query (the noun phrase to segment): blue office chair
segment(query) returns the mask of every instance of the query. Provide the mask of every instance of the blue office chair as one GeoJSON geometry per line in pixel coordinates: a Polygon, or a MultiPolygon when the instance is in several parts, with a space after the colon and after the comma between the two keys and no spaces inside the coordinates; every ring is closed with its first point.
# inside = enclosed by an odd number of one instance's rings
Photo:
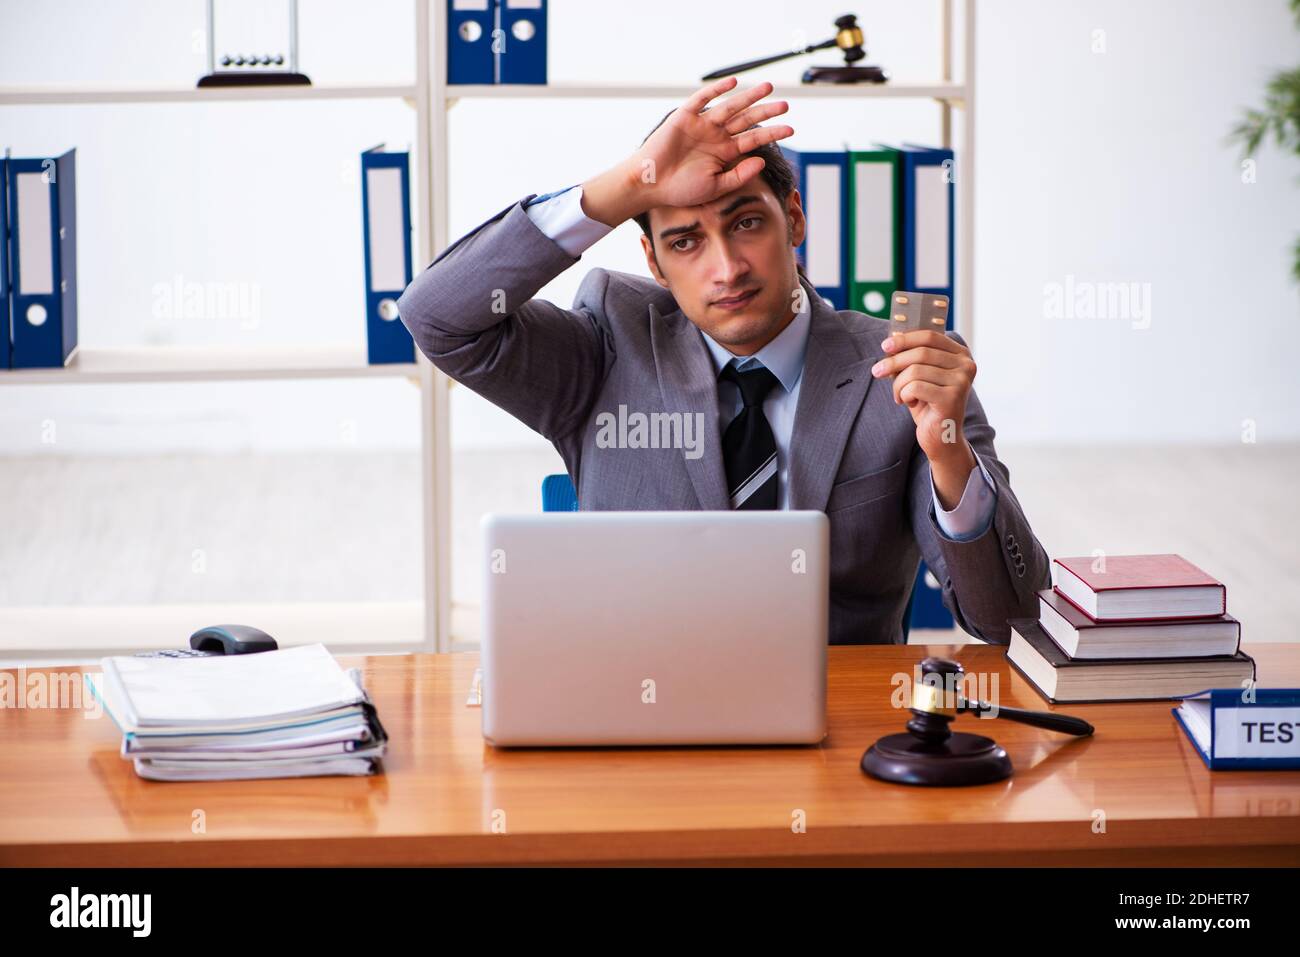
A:
{"type": "Polygon", "coordinates": [[[542,484],[542,506],[544,512],[578,511],[578,503],[576,491],[569,476],[565,474],[552,474],[544,477],[542,484]]]}
{"type": "MultiPolygon", "coordinates": [[[[952,619],[943,606],[938,591],[929,587],[925,580],[926,568],[922,562],[917,573],[917,577],[903,613],[902,628],[905,644],[913,622],[922,627],[940,628],[952,627],[952,619]],[[923,589],[926,599],[921,607],[916,605],[918,591],[923,589]],[[947,617],[946,625],[935,613],[935,604],[939,613],[947,617]]],[[[578,503],[576,490],[567,474],[553,474],[544,477],[542,484],[542,506],[544,512],[578,511],[578,503]]]]}

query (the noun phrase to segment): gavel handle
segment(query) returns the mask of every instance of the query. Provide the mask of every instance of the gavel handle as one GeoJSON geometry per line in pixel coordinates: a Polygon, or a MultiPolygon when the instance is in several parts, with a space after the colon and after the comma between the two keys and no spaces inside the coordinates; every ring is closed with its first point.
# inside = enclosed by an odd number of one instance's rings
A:
{"type": "MultiPolygon", "coordinates": [[[[1040,712],[999,706],[993,716],[1033,726],[1077,736],[1091,736],[1095,729],[1091,724],[1079,718],[1067,715],[1048,712],[1040,712]]],[[[991,705],[975,700],[961,699],[958,703],[957,711],[983,715],[994,710],[991,705]]]]}
{"type": "Polygon", "coordinates": [[[836,46],[838,41],[834,38],[820,43],[807,45],[803,50],[796,49],[749,61],[709,73],[701,78],[704,81],[722,78],[733,74],[752,69],[796,56],[836,46]]]}

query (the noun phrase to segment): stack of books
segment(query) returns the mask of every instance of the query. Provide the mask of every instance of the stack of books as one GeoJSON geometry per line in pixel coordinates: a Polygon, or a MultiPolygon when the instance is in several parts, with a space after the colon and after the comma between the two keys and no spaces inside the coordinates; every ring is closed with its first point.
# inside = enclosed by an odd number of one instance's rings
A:
{"type": "Polygon", "coordinates": [[[1181,697],[1212,688],[1240,687],[1243,680],[1254,678],[1255,662],[1240,650],[1240,622],[1227,613],[1225,586],[1177,554],[1060,558],[1053,562],[1055,586],[1039,593],[1040,619],[1011,619],[1012,635],[1006,658],[1050,702],[1145,700],[1181,697]]]}
{"type": "Polygon", "coordinates": [[[123,734],[121,752],[142,778],[167,781],[244,779],[374,774],[380,772],[388,738],[356,671],[345,672],[321,643],[254,654],[179,658],[118,656],[102,659],[102,674],[87,674],[87,681],[123,734]]]}

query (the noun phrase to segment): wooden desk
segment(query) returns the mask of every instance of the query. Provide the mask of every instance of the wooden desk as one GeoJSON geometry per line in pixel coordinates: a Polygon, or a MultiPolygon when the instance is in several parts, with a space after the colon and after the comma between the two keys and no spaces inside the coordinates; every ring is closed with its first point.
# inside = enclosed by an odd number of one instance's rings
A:
{"type": "MultiPolygon", "coordinates": [[[[922,789],[877,782],[859,771],[860,754],[879,736],[901,730],[907,713],[891,708],[892,678],[929,653],[958,658],[969,671],[996,675],[1002,705],[1041,708],[1043,702],[993,646],[838,646],[830,649],[829,738],[817,747],[497,751],[481,741],[479,709],[465,706],[477,654],[356,658],[392,738],[386,776],[203,784],[141,781],[118,753],[119,737],[110,719],[90,720],[71,710],[0,710],[0,865],[302,865],[618,863],[870,864],[927,866],[1041,864],[1300,865],[1300,772],[1208,772],[1177,727],[1168,702],[1060,707],[1093,722],[1098,732],[1091,739],[1074,739],[1008,722],[961,717],[958,725],[992,734],[1008,751],[1018,772],[1007,782],[966,789],[922,789]],[[196,812],[202,812],[206,833],[191,832],[196,812]],[[805,834],[791,828],[799,810],[807,821],[805,834]]],[[[1251,646],[1264,686],[1300,686],[1300,645],[1251,646]]]]}

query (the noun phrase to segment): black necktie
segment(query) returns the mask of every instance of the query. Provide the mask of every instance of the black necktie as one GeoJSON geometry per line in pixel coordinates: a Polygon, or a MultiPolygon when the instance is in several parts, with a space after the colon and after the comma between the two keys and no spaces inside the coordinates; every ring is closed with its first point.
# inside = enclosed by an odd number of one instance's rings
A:
{"type": "Polygon", "coordinates": [[[738,371],[733,363],[727,363],[719,377],[736,384],[742,396],[743,408],[729,424],[722,439],[722,447],[731,507],[735,509],[777,509],[778,504],[777,447],[770,425],[763,412],[762,405],[765,398],[778,381],[771,371],[759,364],[746,371],[738,371]]]}

